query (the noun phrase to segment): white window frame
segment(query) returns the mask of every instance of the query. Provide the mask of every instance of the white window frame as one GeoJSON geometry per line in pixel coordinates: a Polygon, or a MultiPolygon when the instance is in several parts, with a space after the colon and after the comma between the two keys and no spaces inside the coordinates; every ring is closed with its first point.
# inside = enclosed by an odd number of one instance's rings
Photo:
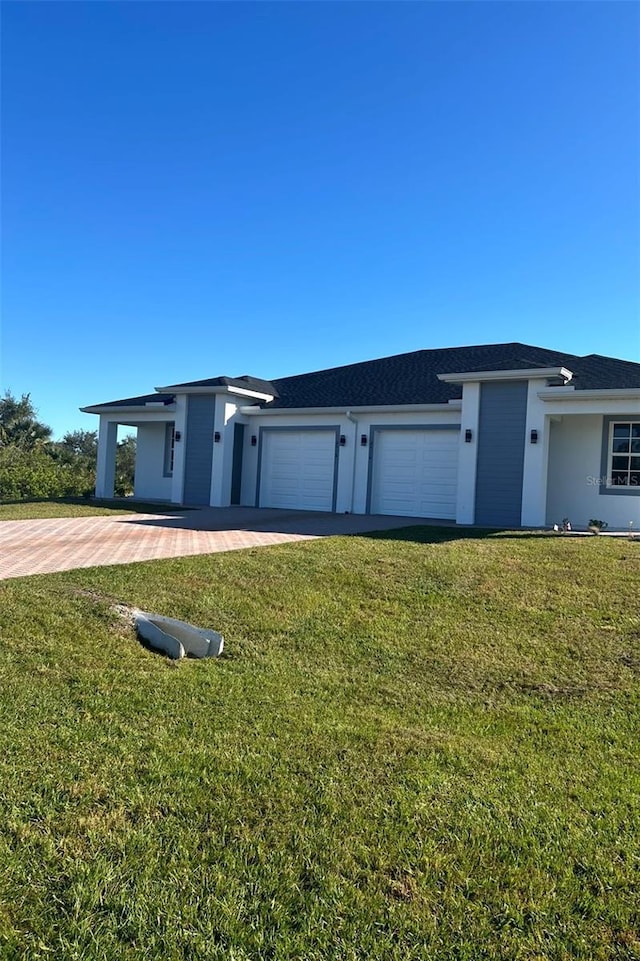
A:
{"type": "MultiPolygon", "coordinates": [[[[633,438],[633,427],[640,435],[640,419],[632,416],[612,416],[606,418],[605,423],[603,450],[604,484],[601,484],[600,492],[608,494],[640,495],[640,483],[614,484],[613,479],[614,470],[622,472],[622,468],[613,468],[613,457],[623,457],[627,459],[628,466],[625,471],[630,482],[632,474],[638,472],[632,467],[631,460],[634,456],[640,458],[640,449],[636,452],[631,449],[634,440],[640,441],[640,436],[633,438]],[[616,427],[622,425],[630,427],[630,448],[629,452],[614,452],[614,432],[616,427]]],[[[640,442],[637,446],[640,448],[640,442]]]]}

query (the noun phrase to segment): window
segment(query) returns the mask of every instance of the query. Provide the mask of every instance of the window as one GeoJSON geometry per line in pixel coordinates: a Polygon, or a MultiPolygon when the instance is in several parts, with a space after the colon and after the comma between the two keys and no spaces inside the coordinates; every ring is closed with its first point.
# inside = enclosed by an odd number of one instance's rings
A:
{"type": "Polygon", "coordinates": [[[164,459],[164,477],[172,477],[173,473],[175,441],[175,422],[166,423],[165,432],[164,459]]]}
{"type": "Polygon", "coordinates": [[[640,491],[640,421],[611,421],[609,428],[608,453],[607,487],[640,491]]]}

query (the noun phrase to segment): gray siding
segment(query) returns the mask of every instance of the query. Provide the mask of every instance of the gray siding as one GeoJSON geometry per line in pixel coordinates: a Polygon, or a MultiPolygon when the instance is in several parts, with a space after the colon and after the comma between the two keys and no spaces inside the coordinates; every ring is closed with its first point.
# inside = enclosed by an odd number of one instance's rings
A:
{"type": "Polygon", "coordinates": [[[478,440],[475,524],[502,527],[519,527],[521,523],[522,492],[527,399],[527,381],[511,381],[509,382],[485,383],[481,384],[478,440]]]}
{"type": "Polygon", "coordinates": [[[185,463],[184,504],[201,506],[210,504],[211,473],[212,467],[215,402],[215,395],[195,395],[188,396],[185,463]]]}

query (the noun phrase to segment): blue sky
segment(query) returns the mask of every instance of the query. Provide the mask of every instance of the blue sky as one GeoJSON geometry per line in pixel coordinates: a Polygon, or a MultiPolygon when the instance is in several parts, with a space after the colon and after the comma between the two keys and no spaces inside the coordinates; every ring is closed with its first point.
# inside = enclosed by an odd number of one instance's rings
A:
{"type": "Polygon", "coordinates": [[[422,348],[518,340],[576,353],[596,352],[640,361],[639,6],[631,3],[332,3],[13,3],[3,3],[3,243],[2,388],[28,393],[55,433],[98,426],[95,418],[78,413],[79,406],[151,390],[160,384],[224,374],[274,377],[422,348]]]}

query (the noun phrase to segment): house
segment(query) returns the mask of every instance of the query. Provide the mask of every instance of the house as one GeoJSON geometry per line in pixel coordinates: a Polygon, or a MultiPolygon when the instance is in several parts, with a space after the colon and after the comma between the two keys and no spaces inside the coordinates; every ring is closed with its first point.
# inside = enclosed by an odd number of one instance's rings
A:
{"type": "Polygon", "coordinates": [[[157,392],[82,408],[100,416],[96,495],[112,497],[118,424],[138,428],[135,497],[184,505],[243,505],[290,509],[420,516],[495,527],[545,526],[569,517],[575,527],[586,526],[592,516],[607,521],[610,528],[640,527],[640,364],[598,355],[579,356],[517,343],[418,351],[269,381],[247,375],[207,379],[155,388],[157,392]]]}

